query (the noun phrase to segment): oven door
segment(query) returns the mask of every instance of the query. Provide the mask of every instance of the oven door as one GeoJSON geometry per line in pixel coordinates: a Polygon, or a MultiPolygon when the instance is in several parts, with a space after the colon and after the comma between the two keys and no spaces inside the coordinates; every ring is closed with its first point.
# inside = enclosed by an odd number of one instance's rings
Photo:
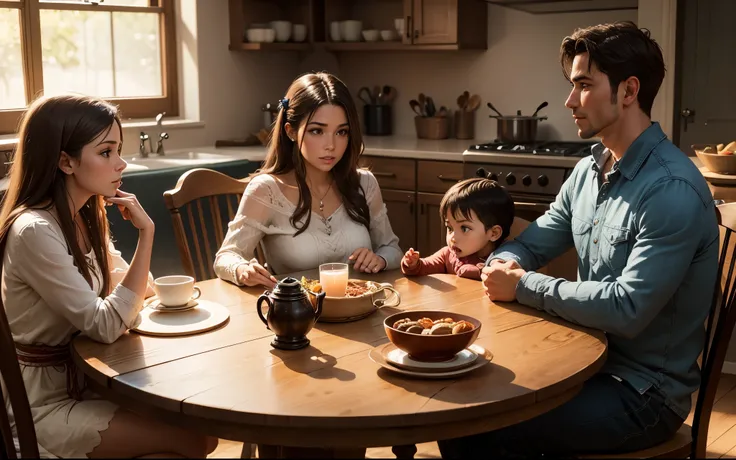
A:
{"type": "Polygon", "coordinates": [[[518,198],[514,197],[515,211],[515,216],[526,220],[532,222],[545,213],[549,209],[550,203],[546,202],[536,202],[526,201],[522,198],[518,198]]]}

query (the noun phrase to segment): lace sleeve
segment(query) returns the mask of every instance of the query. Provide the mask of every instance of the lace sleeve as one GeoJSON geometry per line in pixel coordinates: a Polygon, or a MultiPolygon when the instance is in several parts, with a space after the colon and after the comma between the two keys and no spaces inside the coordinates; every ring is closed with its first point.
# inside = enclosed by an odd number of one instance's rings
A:
{"type": "Polygon", "coordinates": [[[366,170],[361,170],[361,183],[369,206],[371,223],[370,224],[370,233],[373,250],[376,254],[382,257],[386,260],[386,269],[394,269],[399,268],[402,255],[401,249],[398,244],[399,240],[393,231],[389,220],[386,207],[382,199],[380,188],[378,183],[373,174],[366,170]]]}
{"type": "Polygon", "coordinates": [[[257,262],[253,255],[258,244],[267,233],[273,217],[274,195],[271,187],[263,174],[252,179],[247,186],[234,219],[228,225],[228,231],[219,250],[216,255],[214,265],[214,271],[219,278],[240,285],[236,276],[237,267],[242,264],[253,263],[257,262]]]}

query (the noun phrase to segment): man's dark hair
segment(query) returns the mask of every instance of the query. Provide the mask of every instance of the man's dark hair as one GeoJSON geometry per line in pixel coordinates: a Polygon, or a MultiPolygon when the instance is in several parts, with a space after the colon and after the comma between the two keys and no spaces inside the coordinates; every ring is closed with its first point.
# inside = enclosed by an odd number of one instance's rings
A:
{"type": "Polygon", "coordinates": [[[637,98],[641,110],[650,117],[653,104],[665,75],[665,67],[661,48],[650,36],[649,29],[639,29],[632,21],[608,23],[575,30],[573,34],[563,39],[560,51],[560,59],[564,75],[569,80],[573,60],[576,55],[588,52],[589,58],[589,68],[594,63],[600,71],[608,76],[612,92],[612,102],[616,102],[618,85],[631,76],[637,77],[640,83],[640,87],[637,98]]]}
{"type": "Polygon", "coordinates": [[[515,213],[514,202],[506,190],[495,181],[484,178],[470,178],[457,183],[446,192],[440,204],[440,213],[442,221],[446,219],[448,211],[456,220],[460,217],[470,220],[472,210],[487,230],[496,225],[500,226],[502,230],[502,235],[496,243],[497,246],[508,237],[515,213]]]}

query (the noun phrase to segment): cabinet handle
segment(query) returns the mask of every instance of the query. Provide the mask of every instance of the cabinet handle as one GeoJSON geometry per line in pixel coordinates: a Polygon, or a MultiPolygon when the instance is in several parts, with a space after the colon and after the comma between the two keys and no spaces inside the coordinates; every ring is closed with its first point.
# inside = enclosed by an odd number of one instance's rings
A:
{"type": "Polygon", "coordinates": [[[414,215],[414,203],[412,200],[409,204],[409,209],[410,215],[414,215]]]}
{"type": "Polygon", "coordinates": [[[406,28],[406,36],[407,38],[411,38],[411,28],[412,30],[411,24],[412,16],[407,16],[406,19],[405,30],[406,28]]]}
{"type": "Polygon", "coordinates": [[[462,179],[457,178],[447,177],[442,176],[441,174],[436,177],[441,181],[450,182],[458,182],[462,179]]]}
{"type": "Polygon", "coordinates": [[[375,172],[374,170],[373,175],[377,177],[394,178],[396,177],[396,174],[394,173],[380,172],[375,172]]]}
{"type": "Polygon", "coordinates": [[[423,202],[421,205],[420,203],[420,215],[424,215],[424,206],[425,206],[423,202]]]}
{"type": "Polygon", "coordinates": [[[419,32],[418,30],[414,30],[414,37],[415,39],[419,38],[419,32]]]}

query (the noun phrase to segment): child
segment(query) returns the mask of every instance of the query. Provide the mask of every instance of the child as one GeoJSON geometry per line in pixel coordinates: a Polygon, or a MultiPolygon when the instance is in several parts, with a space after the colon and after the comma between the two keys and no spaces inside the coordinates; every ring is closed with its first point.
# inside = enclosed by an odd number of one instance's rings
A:
{"type": "Polygon", "coordinates": [[[401,261],[401,268],[404,275],[415,276],[437,273],[453,273],[461,277],[480,280],[481,271],[485,264],[485,259],[508,237],[514,217],[514,204],[508,193],[495,181],[484,178],[472,178],[460,182],[451,187],[444,196],[440,206],[440,215],[444,218],[447,230],[446,241],[447,245],[429,257],[420,259],[420,254],[412,248],[407,251],[401,261]]]}

